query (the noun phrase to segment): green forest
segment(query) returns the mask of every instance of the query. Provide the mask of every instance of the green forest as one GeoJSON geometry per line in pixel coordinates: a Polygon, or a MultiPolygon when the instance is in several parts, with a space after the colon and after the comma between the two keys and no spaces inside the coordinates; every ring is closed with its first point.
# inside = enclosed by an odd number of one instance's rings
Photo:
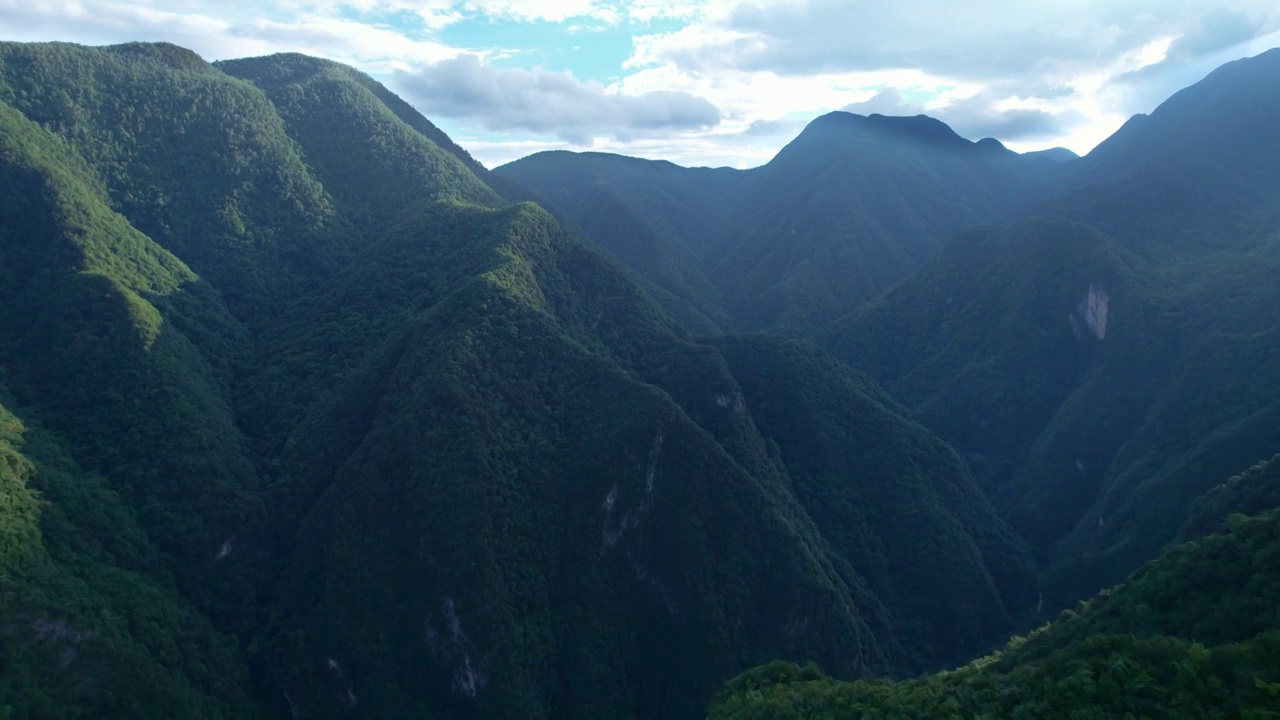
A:
{"type": "Polygon", "coordinates": [[[1237,511],[1252,509],[1252,498],[1275,490],[1280,463],[1280,456],[1219,488],[1197,508],[1194,539],[1176,543],[1129,578],[992,653],[952,670],[903,681],[833,679],[815,666],[777,662],[749,671],[729,682],[713,702],[708,718],[840,718],[1071,717],[1270,718],[1280,713],[1280,635],[1277,629],[1277,555],[1280,551],[1280,508],[1249,516],[1237,511]]]}
{"type": "Polygon", "coordinates": [[[1280,146],[1280,52],[1226,66],[1083,158],[1052,160],[962,138],[936,119],[833,114],[817,119],[771,162],[751,171],[693,168],[595,153],[544,153],[489,171],[386,86],[344,64],[292,54],[211,63],[174,44],[0,44],[0,718],[549,718],[1280,717],[1280,315],[1280,174],[1257,158],[1280,146]],[[1231,120],[1205,122],[1207,104],[1231,120]]]}

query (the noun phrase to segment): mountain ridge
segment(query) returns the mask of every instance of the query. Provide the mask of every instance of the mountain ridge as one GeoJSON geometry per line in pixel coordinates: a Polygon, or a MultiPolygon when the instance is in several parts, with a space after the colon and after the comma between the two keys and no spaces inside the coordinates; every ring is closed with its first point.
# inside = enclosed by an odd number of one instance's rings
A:
{"type": "MultiPolygon", "coordinates": [[[[18,716],[270,716],[297,712],[319,717],[417,716],[429,709],[457,717],[698,717],[713,688],[738,671],[780,655],[816,659],[844,675],[905,671],[951,663],[1009,631],[1036,583],[1028,551],[998,517],[948,448],[864,378],[815,350],[768,339],[725,345],[691,336],[633,276],[530,203],[512,203],[459,155],[429,138],[427,121],[407,121],[362,74],[332,63],[280,56],[207,64],[169,45],[110,48],[0,44],[0,120],[6,128],[0,177],[12,198],[0,236],[0,293],[10,311],[0,318],[4,593],[0,593],[0,694],[18,716]],[[827,377],[859,415],[825,415],[846,441],[817,446],[834,459],[852,443],[868,453],[840,475],[809,465],[803,496],[794,489],[803,437],[763,436],[739,374],[814,402],[827,377]],[[918,491],[895,497],[896,523],[874,518],[833,544],[823,535],[838,530],[815,497],[863,498],[897,469],[918,491]],[[905,577],[863,574],[881,547],[893,563],[913,556],[911,541],[967,548],[905,577]],[[807,357],[815,374],[788,372],[789,357],[807,357]]],[[[768,414],[771,428],[814,422],[775,403],[768,414]]]]}
{"type": "Polygon", "coordinates": [[[878,712],[1011,708],[1049,714],[1084,696],[1103,709],[1131,679],[1136,713],[1162,707],[1153,686],[1204,712],[1261,708],[1278,678],[1267,598],[1275,571],[1274,453],[1280,446],[1280,285],[1270,166],[1200,126],[1202,97],[1255,108],[1229,126],[1267,147],[1275,84],[1246,82],[1271,62],[1236,65],[1129,127],[1102,155],[1062,163],[964,139],[933,119],[829,115],[757,170],[695,169],[601,154],[546,154],[489,172],[400,99],[362,73],[337,63],[289,54],[210,63],[172,44],[0,46],[0,464],[0,714],[18,717],[700,717],[719,686],[712,713],[852,701],[878,712]],[[951,668],[1089,596],[1095,599],[993,656],[915,681],[868,681],[951,668]],[[1177,604],[1204,577],[1215,587],[1184,613],[1177,604]],[[781,662],[818,662],[837,679],[781,662]],[[545,184],[526,191],[517,182],[536,170],[545,184]]]}
{"type": "Polygon", "coordinates": [[[1040,179],[1057,172],[1055,166],[982,142],[965,141],[944,124],[927,116],[901,118],[834,112],[814,120],[767,164],[748,170],[708,170],[630,162],[622,156],[565,153],[533,155],[495,169],[495,173],[531,188],[578,222],[586,234],[657,285],[690,302],[725,330],[775,330],[794,335],[810,334],[907,275],[940,245],[945,234],[971,223],[1009,221],[1038,198],[1040,179]],[[606,207],[596,200],[607,190],[626,199],[606,207]]]}

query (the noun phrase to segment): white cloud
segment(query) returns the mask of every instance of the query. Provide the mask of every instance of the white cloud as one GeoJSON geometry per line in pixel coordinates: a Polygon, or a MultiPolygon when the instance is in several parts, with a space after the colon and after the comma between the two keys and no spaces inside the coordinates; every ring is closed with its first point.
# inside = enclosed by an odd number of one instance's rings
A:
{"type": "Polygon", "coordinates": [[[658,19],[675,19],[690,20],[698,16],[703,12],[704,4],[699,2],[676,2],[672,0],[634,0],[623,5],[627,17],[631,20],[641,23],[648,23],[658,19]]]}
{"type": "Polygon", "coordinates": [[[674,62],[683,69],[766,69],[783,74],[880,70],[904,67],[969,79],[1050,75],[1108,62],[1155,37],[1187,34],[1209,18],[1211,43],[1242,41],[1265,28],[1275,7],[1269,0],[1069,0],[1051,3],[1030,3],[1007,0],[971,0],[965,3],[942,0],[885,3],[866,0],[741,0],[705,4],[696,23],[685,31],[647,38],[643,52],[651,62],[674,62]]]}
{"type": "Polygon", "coordinates": [[[1259,0],[1183,0],[1069,0],[1052,4],[985,0],[962,3],[940,0],[884,3],[855,0],[744,0],[705,3],[694,21],[677,31],[637,36],[623,84],[634,90],[652,86],[675,87],[707,97],[725,112],[727,126],[760,124],[785,114],[806,113],[813,116],[871,98],[887,88],[913,100],[897,108],[906,113],[926,112],[953,123],[958,131],[973,138],[991,134],[1018,149],[1060,144],[1085,153],[1136,112],[1145,111],[1178,87],[1195,81],[1221,59],[1208,54],[1234,48],[1238,56],[1251,40],[1279,26],[1272,3],[1259,0]],[[1179,84],[1145,93],[1120,81],[1143,68],[1158,68],[1179,84]]]}
{"type": "Polygon", "coordinates": [[[393,85],[429,114],[453,118],[474,118],[489,130],[501,132],[519,130],[558,137],[580,145],[589,145],[596,136],[609,136],[625,140],[641,136],[685,130],[704,130],[720,123],[719,109],[702,97],[672,89],[651,89],[640,92],[622,92],[590,82],[581,82],[569,73],[539,69],[498,69],[474,55],[464,55],[409,71],[396,71],[393,85]]]}
{"type": "MultiPolygon", "coordinates": [[[[461,50],[431,40],[411,38],[402,32],[326,13],[323,6],[286,15],[267,12],[274,5],[264,3],[256,14],[236,15],[227,6],[211,3],[178,3],[186,12],[160,8],[158,4],[67,0],[47,0],[38,4],[16,0],[0,0],[0,23],[6,39],[32,41],[58,39],[94,45],[128,41],[168,41],[187,47],[210,60],[295,51],[351,63],[375,71],[409,63],[433,62],[456,56],[461,50]]],[[[280,3],[286,9],[291,9],[288,3],[280,3]]]]}
{"type": "Polygon", "coordinates": [[[211,0],[0,0],[0,39],[65,40],[94,44],[139,40],[165,40],[189,47],[210,60],[295,50],[353,64],[375,75],[391,76],[429,118],[445,117],[461,135],[490,143],[474,151],[484,162],[519,146],[483,133],[523,133],[534,143],[565,140],[648,156],[660,151],[677,161],[739,165],[765,159],[795,134],[798,122],[893,91],[906,111],[922,111],[946,119],[965,135],[993,134],[1016,150],[1060,144],[1084,153],[1136,112],[1147,112],[1176,89],[1196,81],[1217,64],[1280,44],[1280,16],[1272,0],[1066,0],[1049,4],[1002,0],[878,2],[867,0],[292,0],[215,2],[211,0]],[[593,29],[629,27],[637,34],[625,65],[595,74],[619,79],[606,87],[543,68],[510,67],[547,35],[520,46],[520,29],[535,21],[593,29]],[[500,24],[504,46],[458,47],[439,38],[460,23],[500,24]]]}
{"type": "Polygon", "coordinates": [[[785,138],[762,137],[737,133],[712,132],[702,133],[676,133],[636,138],[624,142],[611,137],[596,137],[588,148],[565,141],[511,140],[495,140],[458,133],[455,139],[475,157],[487,166],[492,168],[537,152],[549,150],[564,150],[614,153],[655,160],[667,160],[684,166],[699,166],[749,168],[767,163],[786,142],[803,128],[803,122],[788,126],[785,138]]]}
{"type": "Polygon", "coordinates": [[[591,0],[466,0],[460,4],[463,9],[496,18],[508,18],[526,22],[538,21],[561,22],[569,19],[589,17],[608,22],[616,22],[617,14],[613,7],[591,0]]]}

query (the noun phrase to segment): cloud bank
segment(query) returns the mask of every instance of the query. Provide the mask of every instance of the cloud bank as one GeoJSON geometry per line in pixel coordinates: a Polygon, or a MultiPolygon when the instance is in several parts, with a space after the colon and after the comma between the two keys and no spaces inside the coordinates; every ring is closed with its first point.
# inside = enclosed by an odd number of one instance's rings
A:
{"type": "Polygon", "coordinates": [[[201,0],[0,0],[0,40],[69,40],[89,44],[161,39],[191,48],[209,60],[295,51],[350,63],[385,81],[490,166],[537,148],[591,146],[598,149],[697,164],[753,165],[765,162],[809,120],[832,110],[933,115],[972,140],[991,135],[1018,151],[1060,145],[1085,153],[1135,113],[1146,111],[1224,62],[1280,45],[1280,8],[1271,0],[1068,0],[1045,4],[1006,0],[874,2],[865,0],[263,0],[254,3],[201,0]]]}
{"type": "Polygon", "coordinates": [[[625,141],[640,135],[712,128],[720,122],[720,111],[709,101],[686,92],[652,91],[631,95],[614,92],[596,83],[578,81],[571,73],[542,70],[509,69],[501,70],[473,55],[467,54],[412,71],[397,71],[393,85],[429,115],[476,120],[489,130],[501,132],[522,131],[555,136],[573,144],[590,145],[596,135],[610,136],[625,141]]]}

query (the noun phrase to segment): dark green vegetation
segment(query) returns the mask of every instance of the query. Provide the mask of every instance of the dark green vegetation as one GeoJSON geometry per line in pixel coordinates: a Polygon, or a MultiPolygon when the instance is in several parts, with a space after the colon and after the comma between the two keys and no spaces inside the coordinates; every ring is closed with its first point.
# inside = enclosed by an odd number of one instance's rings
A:
{"type": "Polygon", "coordinates": [[[998,518],[958,456],[869,380],[811,347],[767,338],[695,340],[622,268],[565,232],[551,216],[490,175],[387,90],[345,66],[293,55],[211,64],[176,46],[5,45],[0,57],[0,521],[0,717],[700,717],[713,690],[738,671],[777,657],[817,661],[845,675],[913,672],[959,661],[1006,635],[1035,602],[1035,567],[1022,541],[998,518]]]}
{"type": "Polygon", "coordinates": [[[1258,708],[1275,683],[1274,587],[1275,463],[1260,465],[1205,496],[1210,485],[1280,450],[1277,171],[1248,148],[1275,148],[1277,53],[1226,68],[1083,159],[1015,155],[989,140],[970,144],[930,118],[824,116],[767,166],[750,172],[685,168],[608,156],[540,155],[491,174],[387,89],[348,67],[294,54],[210,64],[174,45],[79,46],[0,44],[0,676],[0,718],[701,717],[714,690],[742,670],[776,659],[817,662],[838,678],[908,676],[965,661],[1003,641],[1011,631],[1124,578],[1177,537],[1196,541],[993,659],[905,684],[839,682],[782,663],[737,679],[713,712],[875,699],[880,713],[933,709],[933,697],[1043,716],[1061,696],[1147,686],[1136,712],[1179,707],[1192,715],[1258,708]],[[700,337],[714,327],[811,334],[828,348],[763,335],[700,337]],[[1204,106],[1231,109],[1230,137],[1205,128],[1204,106]],[[540,195],[574,227],[526,201],[540,195]],[[1174,608],[1205,581],[1215,590],[1174,608]]]}
{"type": "Polygon", "coordinates": [[[959,450],[1001,513],[1033,545],[1047,568],[1046,601],[1062,607],[1119,581],[1174,537],[1194,501],[1218,478],[1229,476],[1280,449],[1280,176],[1274,160],[1280,142],[1280,50],[1226,66],[1121,131],[1070,169],[1070,192],[1038,209],[1039,216],[1008,228],[967,230],[909,280],[822,332],[819,341],[841,358],[872,375],[921,420],[959,450]]]}
{"type": "Polygon", "coordinates": [[[767,165],[750,170],[691,168],[604,154],[540,153],[498,168],[494,173],[522,183],[571,216],[590,237],[660,287],[691,303],[726,330],[774,330],[789,334],[808,334],[841,317],[919,267],[953,231],[970,224],[1005,222],[1017,217],[1046,195],[1050,180],[1063,172],[1059,162],[1015,154],[993,140],[970,143],[931,117],[866,117],[838,112],[817,119],[767,165]]]}
{"type": "MultiPolygon", "coordinates": [[[[1280,49],[1223,67],[1125,127],[1083,159],[1056,152],[1016,156],[987,141],[968,143],[928,118],[866,118],[837,114],[818,119],[770,164],[750,171],[691,169],[606,156],[538,155],[497,170],[546,194],[619,258],[672,291],[701,304],[723,328],[762,328],[809,335],[838,358],[871,376],[916,419],[954,447],[1002,518],[1028,543],[1038,562],[1043,611],[1053,613],[1124,579],[1174,539],[1210,531],[1229,504],[1251,514],[1276,506],[1274,468],[1250,471],[1263,482],[1234,482],[1195,505],[1215,483],[1280,450],[1280,102],[1280,49]]],[[[1230,672],[1228,657],[1275,658],[1274,641],[1215,652],[1214,672],[1230,672]]],[[[980,682],[1049,669],[1008,659],[980,682]]],[[[1248,641],[1252,635],[1207,638],[1179,632],[1176,622],[1159,633],[1216,645],[1248,641]]],[[[936,693],[974,669],[908,687],[909,693],[936,693]]],[[[1073,663],[1111,646],[1055,645],[1073,663]]],[[[1191,596],[1197,586],[1171,572],[1157,581],[1191,596]]],[[[1246,611],[1224,606],[1205,609],[1197,623],[1222,622],[1220,614],[1246,611]]],[[[1271,572],[1241,596],[1270,598],[1271,572]]],[[[1188,653],[1127,645],[1122,654],[1188,653]]],[[[1232,705],[1203,698],[1204,707],[1230,716],[1232,705]]],[[[1034,715],[1061,711],[1031,704],[1017,707],[1034,715]]],[[[965,710],[1014,713],[1014,705],[965,710]]],[[[903,717],[930,706],[906,704],[903,717]]],[[[1094,628],[1074,640],[1112,631],[1094,628]]],[[[1052,671],[1034,682],[1057,682],[1052,671]]],[[[1280,630],[1269,621],[1255,629],[1280,630]]]]}
{"type": "Polygon", "coordinates": [[[698,303],[725,328],[772,329],[809,335],[840,359],[869,374],[922,423],[957,449],[1000,514],[1028,541],[1045,571],[1045,602],[1061,608],[1122,579],[1174,537],[1192,502],[1212,484],[1280,448],[1280,165],[1280,50],[1227,65],[1170,99],[1149,116],[1138,116],[1084,159],[1056,153],[1018,156],[989,141],[970,143],[929,118],[867,118],[839,113],[820,118],[766,166],[748,171],[694,169],[608,156],[555,153],[532,156],[496,171],[532,186],[566,211],[620,259],[668,289],[698,303]]]}
{"type": "MultiPolygon", "coordinates": [[[[991,655],[951,671],[907,681],[835,681],[814,668],[779,662],[750,671],[730,682],[712,704],[710,718],[778,719],[803,718],[857,718],[1050,717],[1275,718],[1280,709],[1280,508],[1250,517],[1239,514],[1208,536],[1172,547],[1125,582],[991,655]]],[[[1230,485],[1257,484],[1257,475],[1235,480],[1219,493],[1233,493],[1230,485]]],[[[1266,471],[1275,474],[1276,461],[1266,471]]]]}

